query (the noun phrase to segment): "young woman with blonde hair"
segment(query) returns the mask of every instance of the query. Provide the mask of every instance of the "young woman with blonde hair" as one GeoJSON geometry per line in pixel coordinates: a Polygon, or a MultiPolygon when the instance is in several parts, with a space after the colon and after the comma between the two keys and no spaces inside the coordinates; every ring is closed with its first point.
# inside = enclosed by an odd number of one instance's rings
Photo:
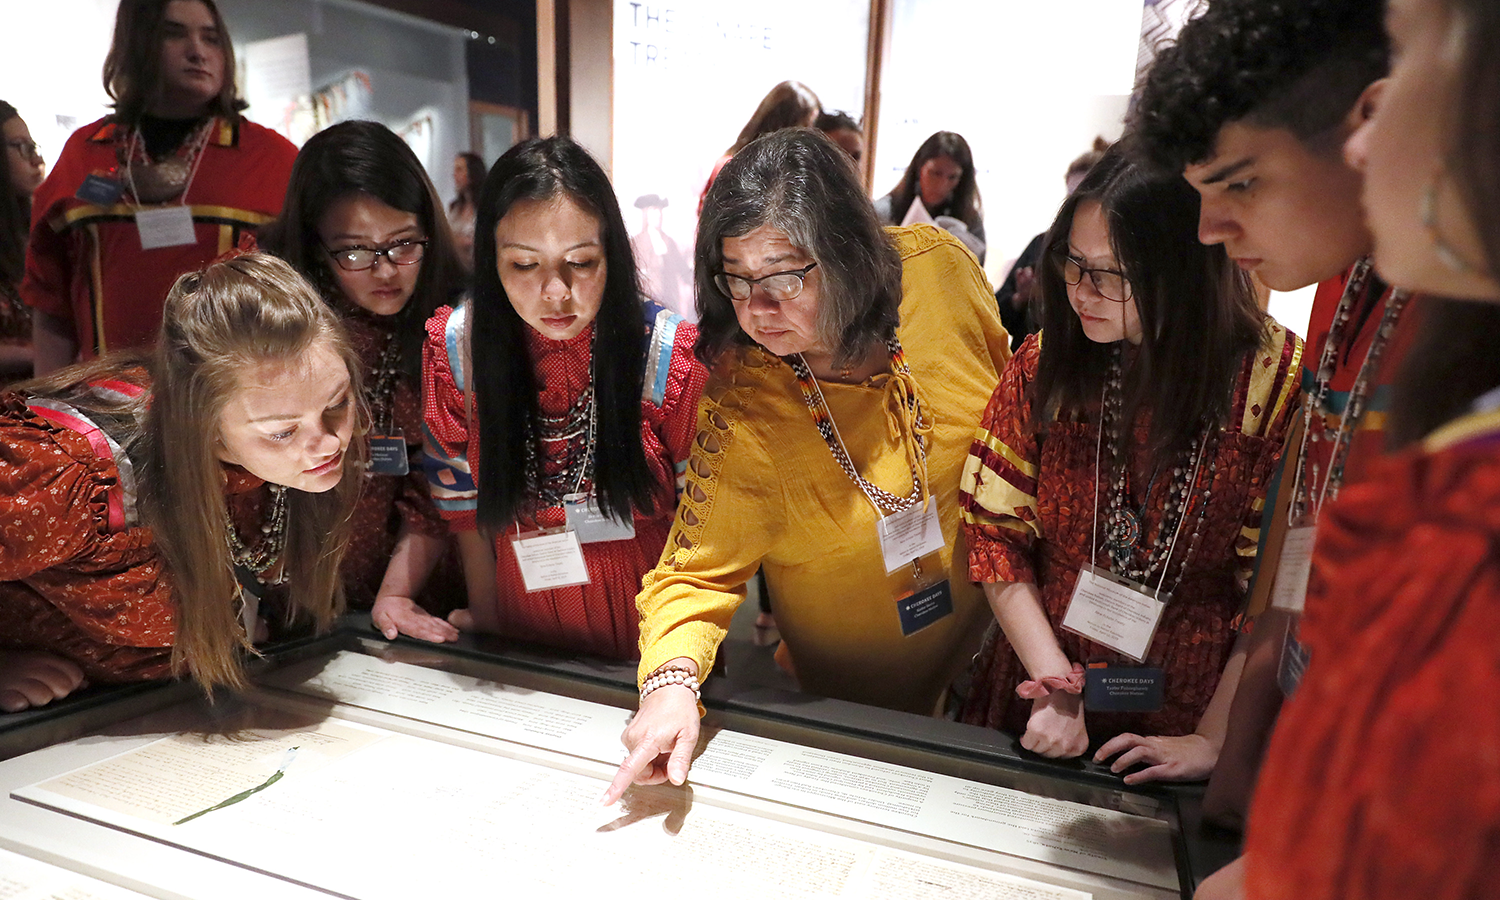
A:
{"type": "Polygon", "coordinates": [[[180,277],[168,295],[158,346],[150,358],[116,355],[0,393],[0,709],[13,711],[50,702],[89,682],[136,681],[187,673],[205,688],[244,685],[243,657],[271,614],[259,615],[260,598],[285,600],[283,620],[303,619],[325,629],[343,606],[337,573],[360,480],[344,476],[363,467],[358,364],[332,311],[290,266],[265,254],[247,254],[180,277]]]}

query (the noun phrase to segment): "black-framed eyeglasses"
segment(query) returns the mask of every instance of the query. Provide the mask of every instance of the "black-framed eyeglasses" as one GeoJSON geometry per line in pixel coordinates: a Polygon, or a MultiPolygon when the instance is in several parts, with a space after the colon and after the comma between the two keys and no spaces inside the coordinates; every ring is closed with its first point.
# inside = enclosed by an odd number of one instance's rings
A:
{"type": "Polygon", "coordinates": [[[1121,271],[1109,269],[1088,268],[1078,259],[1069,254],[1062,254],[1060,265],[1063,280],[1069,285],[1078,285],[1086,274],[1089,278],[1095,291],[1105,299],[1121,303],[1129,301],[1132,297],[1132,290],[1129,282],[1121,271]]]}
{"type": "Polygon", "coordinates": [[[777,302],[789,301],[798,298],[803,291],[806,275],[819,264],[814,262],[800,269],[773,273],[757,278],[748,278],[723,272],[714,274],[714,282],[721,292],[737,302],[750,300],[754,286],[758,284],[770,299],[777,302]]]}
{"type": "Polygon", "coordinates": [[[424,257],[428,239],[398,241],[382,247],[371,248],[358,246],[335,249],[324,245],[324,249],[341,269],[348,271],[362,271],[372,268],[381,256],[394,265],[401,266],[413,265],[421,261],[424,257]]]}
{"type": "Polygon", "coordinates": [[[26,139],[16,139],[5,142],[6,146],[15,149],[23,158],[28,159],[40,158],[39,146],[36,142],[26,139]]]}

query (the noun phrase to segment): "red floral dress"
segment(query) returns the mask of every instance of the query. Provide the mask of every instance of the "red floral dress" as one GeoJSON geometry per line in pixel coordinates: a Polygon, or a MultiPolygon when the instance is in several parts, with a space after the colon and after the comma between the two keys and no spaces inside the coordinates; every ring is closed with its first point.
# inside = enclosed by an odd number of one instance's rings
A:
{"type": "MultiPolygon", "coordinates": [[[[655,310],[649,323],[646,376],[641,406],[641,438],[647,464],[658,486],[654,515],[635,514],[633,539],[581,545],[591,581],[586,585],[527,592],[511,543],[517,527],[495,535],[496,579],[501,633],[506,636],[619,659],[638,659],[639,615],[635,603],[643,575],[656,565],[674,518],[676,498],[696,429],[697,404],[708,373],[692,354],[697,329],[668,310],[655,310]]],[[[423,370],[425,419],[431,441],[427,448],[430,488],[438,508],[454,530],[475,530],[478,490],[472,474],[479,469],[479,429],[470,427],[467,398],[482,421],[482,399],[465,395],[466,376],[462,350],[467,309],[443,308],[429,322],[423,370]]],[[[527,347],[541,391],[539,398],[542,416],[566,415],[589,384],[593,325],[568,341],[552,341],[526,328],[527,347]]],[[[538,511],[535,525],[553,527],[565,524],[564,510],[555,506],[538,511]]],[[[564,460],[545,459],[548,474],[558,472],[564,460]]]]}
{"type": "MultiPolygon", "coordinates": [[[[169,676],[176,613],[169,579],[148,529],[134,520],[132,478],[123,476],[112,454],[96,452],[96,443],[78,431],[37,415],[24,394],[0,393],[0,648],[44,651],[70,659],[95,683],[135,681],[169,676]]],[[[262,505],[270,494],[263,481],[236,467],[225,467],[225,496],[239,532],[252,533],[260,525],[262,505]]],[[[144,387],[145,373],[134,369],[118,377],[144,387]]]]}
{"type": "MultiPolygon", "coordinates": [[[[406,476],[365,474],[363,490],[353,513],[353,532],[340,569],[350,609],[370,609],[386,572],[402,526],[428,536],[446,537],[449,529],[431,500],[421,460],[423,423],[420,389],[413,378],[403,375],[397,377],[391,398],[392,422],[402,433],[408,448],[411,469],[406,476]]],[[[394,317],[376,316],[342,301],[335,303],[362,367],[362,376],[367,388],[372,382],[372,374],[395,327],[394,317]]],[[[423,605],[438,613],[453,607],[455,598],[461,601],[462,579],[454,558],[440,563],[429,583],[423,605]]]]}
{"type": "MultiPolygon", "coordinates": [[[[1209,507],[1203,519],[1196,549],[1183,572],[1183,552],[1171,561],[1166,586],[1172,593],[1145,662],[1165,670],[1165,706],[1155,713],[1089,712],[1085,718],[1091,742],[1098,744],[1117,734],[1178,735],[1192,732],[1213,694],[1229,654],[1243,600],[1242,586],[1255,557],[1264,499],[1293,414],[1298,408],[1301,340],[1277,324],[1260,350],[1247,356],[1236,384],[1230,422],[1217,437],[1209,507]]],[[[1064,654],[1073,662],[1135,663],[1061,627],[1081,566],[1088,562],[1109,569],[1107,552],[1091,553],[1095,511],[1108,507],[1107,479],[1095,479],[1099,432],[1094,421],[1056,421],[1038,438],[1026,392],[1038,367],[1041,335],[1030,336],[1008,365],[984,415],[965,470],[959,497],[974,582],[1029,582],[1038,585],[1044,609],[1064,654]]],[[[1028,674],[1000,629],[994,628],[976,659],[971,687],[962,711],[962,720],[1019,735],[1025,732],[1032,704],[1015,693],[1028,674]]],[[[1142,544],[1156,542],[1170,478],[1155,479],[1144,502],[1142,544]]],[[[1131,471],[1151,470],[1144,453],[1149,420],[1139,416],[1127,461],[1131,471]]],[[[1203,501],[1200,487],[1185,513],[1185,527],[1197,526],[1203,501]]],[[[1212,462],[1206,458],[1201,466],[1206,478],[1212,462]]]]}

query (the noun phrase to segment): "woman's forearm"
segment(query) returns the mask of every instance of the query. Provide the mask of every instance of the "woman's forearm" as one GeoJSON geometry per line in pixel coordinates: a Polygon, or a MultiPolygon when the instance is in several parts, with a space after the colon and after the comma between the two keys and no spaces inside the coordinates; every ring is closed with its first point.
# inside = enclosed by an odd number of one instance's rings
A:
{"type": "Polygon", "coordinates": [[[1027,582],[996,582],[983,584],[986,597],[1002,630],[1032,679],[1050,676],[1065,676],[1071,673],[1073,663],[1062,651],[1052,627],[1045,614],[1037,585],[1027,582]]]}

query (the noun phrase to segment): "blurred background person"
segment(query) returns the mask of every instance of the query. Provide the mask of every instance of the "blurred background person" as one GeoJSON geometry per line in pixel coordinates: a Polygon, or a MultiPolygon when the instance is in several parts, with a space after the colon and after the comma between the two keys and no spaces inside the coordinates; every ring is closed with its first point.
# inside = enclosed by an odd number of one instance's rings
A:
{"type": "MultiPolygon", "coordinates": [[[[1034,237],[1011,266],[1007,276],[995,294],[1001,319],[1012,339],[1012,349],[1018,349],[1021,342],[1040,328],[1035,308],[1031,304],[1036,298],[1036,265],[1043,259],[1046,231],[1034,237]]],[[[1067,168],[1065,175],[1066,195],[1071,195],[1092,167],[1102,158],[1110,143],[1102,137],[1096,137],[1091,148],[1074,159],[1067,168]]]]}
{"type": "Polygon", "coordinates": [[[475,212],[477,208],[477,197],[484,180],[485,172],[482,158],[474,152],[461,152],[455,156],[453,171],[455,194],[447,209],[448,222],[459,258],[466,272],[472,272],[474,263],[473,255],[475,212]]]}
{"type": "Polygon", "coordinates": [[[758,137],[784,128],[813,126],[822,110],[821,102],[811,88],[801,82],[789,80],[778,84],[767,93],[744,126],[736,139],[715,164],[700,194],[699,211],[701,215],[704,200],[718,173],[732,156],[758,137]]]}
{"type": "Polygon", "coordinates": [[[848,113],[842,111],[820,112],[813,126],[825,134],[853,160],[857,171],[863,171],[863,160],[866,149],[864,134],[860,124],[848,113]]]}
{"type": "Polygon", "coordinates": [[[910,221],[931,221],[956,235],[983,262],[985,255],[985,236],[982,205],[971,150],[962,136],[953,132],[941,131],[933,134],[921,144],[897,186],[888,194],[875,201],[875,208],[882,221],[889,225],[905,224],[910,221]],[[927,217],[913,213],[912,206],[918,199],[927,217]]]}
{"type": "Polygon", "coordinates": [[[33,195],[44,179],[45,165],[26,123],[10,103],[0,100],[0,134],[5,144],[0,156],[0,385],[32,374],[31,332],[31,310],[21,301],[20,286],[23,275],[33,195]]]}
{"type": "Polygon", "coordinates": [[[39,375],[113,349],[147,346],[155,339],[165,294],[177,276],[237,247],[241,237],[278,215],[296,149],[283,137],[243,118],[235,80],[235,57],[224,22],[212,0],[121,0],[104,69],[104,89],[114,101],[114,113],[73,133],[34,199],[33,226],[21,296],[33,309],[35,368],[39,375]]]}
{"type": "Polygon", "coordinates": [[[448,530],[431,499],[422,462],[421,360],[426,321],[439,306],[453,301],[461,289],[462,273],[436,191],[412,150],[392,131],[376,122],[350,121],[334,125],[308,139],[294,163],[283,216],[263,230],[261,246],[291,263],[311,282],[342,321],[361,366],[365,405],[371,414],[370,465],[353,519],[355,528],[341,568],[350,608],[372,611],[376,626],[393,639],[404,623],[427,640],[456,640],[457,632],[440,619],[418,614],[419,606],[444,614],[462,601],[455,556],[450,571],[427,591],[430,574],[450,550],[448,530]]]}

